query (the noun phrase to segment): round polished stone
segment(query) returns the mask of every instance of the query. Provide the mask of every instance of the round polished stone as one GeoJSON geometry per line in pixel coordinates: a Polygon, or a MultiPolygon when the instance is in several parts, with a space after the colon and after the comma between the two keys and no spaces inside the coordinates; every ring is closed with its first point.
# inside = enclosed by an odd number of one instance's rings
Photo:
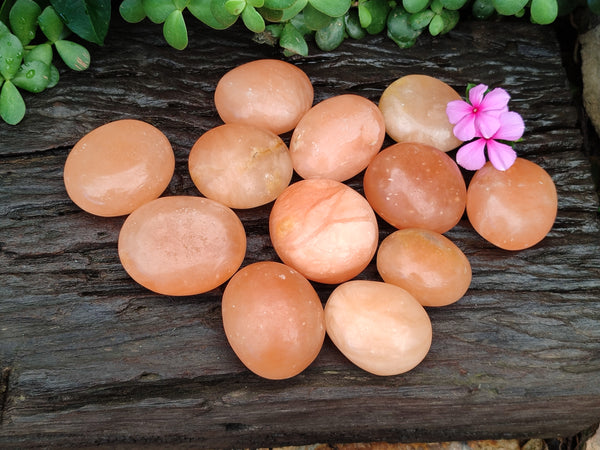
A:
{"type": "Polygon", "coordinates": [[[217,110],[222,120],[226,123],[238,122],[245,123],[267,129],[278,135],[292,130],[305,112],[309,110],[312,105],[314,94],[312,83],[306,74],[299,68],[285,61],[269,59],[260,59],[243,64],[226,73],[219,81],[215,89],[214,99],[217,110]]]}
{"type": "Polygon", "coordinates": [[[93,130],[81,138],[75,145],[66,159],[64,170],[64,182],[69,198],[82,209],[97,216],[119,216],[128,214],[140,206],[159,197],[170,183],[174,170],[175,160],[171,145],[165,135],[155,127],[143,121],[127,119],[107,123],[93,130]]]}
{"type": "Polygon", "coordinates": [[[496,170],[490,162],[475,173],[468,187],[466,209],[469,220],[476,231],[484,238],[493,244],[505,250],[519,250],[531,247],[541,241],[552,228],[557,214],[557,194],[555,185],[549,174],[541,166],[522,158],[517,158],[514,164],[506,171],[496,170]]]}
{"type": "Polygon", "coordinates": [[[421,304],[405,290],[397,286],[382,282],[363,280],[352,280],[338,286],[331,294],[325,306],[325,317],[327,333],[337,348],[353,363],[364,370],[377,375],[388,376],[406,372],[417,366],[426,356],[430,348],[432,340],[432,328],[430,318],[421,304]]]}
{"type": "Polygon", "coordinates": [[[368,166],[363,180],[366,197],[373,208],[384,220],[397,228],[426,228],[442,234],[454,227],[460,220],[464,212],[466,200],[466,188],[463,176],[455,162],[445,153],[428,145],[413,143],[397,143],[381,151],[368,166]]]}
{"type": "Polygon", "coordinates": [[[325,327],[323,307],[319,297],[309,281],[298,272],[283,264],[270,261],[264,261],[251,264],[238,271],[227,284],[222,299],[222,313],[224,330],[229,343],[236,354],[245,366],[258,375],[270,379],[281,379],[293,377],[308,367],[318,355],[325,337],[325,327]]]}
{"type": "Polygon", "coordinates": [[[183,196],[160,197],[140,207],[127,217],[120,232],[118,242],[118,254],[125,271],[139,284],[157,293],[176,296],[198,294],[212,290],[226,281],[237,271],[244,259],[246,250],[246,237],[244,228],[240,220],[231,209],[215,201],[201,197],[183,196]]]}
{"type": "Polygon", "coordinates": [[[339,283],[350,279],[357,275],[368,265],[375,253],[378,242],[378,227],[375,214],[364,197],[343,183],[327,179],[310,179],[297,182],[289,186],[275,201],[270,216],[269,227],[272,244],[283,262],[297,270],[310,280],[325,283],[339,283]]]}
{"type": "Polygon", "coordinates": [[[458,301],[466,292],[471,282],[472,274],[470,263],[465,255],[456,244],[446,237],[433,231],[422,229],[410,228],[393,232],[382,241],[377,252],[377,268],[380,275],[385,282],[399,286],[407,291],[424,306],[444,306],[458,301]]]}
{"type": "Polygon", "coordinates": [[[451,101],[461,99],[460,95],[447,84],[436,78],[427,75],[411,74],[398,79],[389,85],[383,92],[378,105],[384,115],[387,132],[396,142],[415,142],[430,145],[445,152],[455,148],[462,142],[453,135],[453,125],[449,122],[446,112],[446,106],[451,101]]]}
{"type": "Polygon", "coordinates": [[[240,209],[257,207],[273,201],[289,184],[293,173],[292,161],[287,147],[279,136],[267,130],[250,125],[238,123],[232,123],[216,127],[203,134],[195,143],[190,153],[188,163],[190,174],[195,185],[204,196],[220,202],[232,208],[240,209]]]}
{"type": "Polygon", "coordinates": [[[363,171],[381,148],[385,137],[385,126],[383,115],[374,103],[363,97],[351,94],[346,94],[329,98],[312,107],[302,118],[295,129],[290,142],[290,151],[295,171],[303,178],[327,178],[339,181],[345,181],[363,171]]]}

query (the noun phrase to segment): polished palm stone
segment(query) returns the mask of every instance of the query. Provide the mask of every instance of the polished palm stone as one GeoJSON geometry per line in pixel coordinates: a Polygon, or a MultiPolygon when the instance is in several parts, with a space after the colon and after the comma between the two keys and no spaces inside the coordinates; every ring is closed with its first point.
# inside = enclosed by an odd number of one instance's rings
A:
{"type": "Polygon", "coordinates": [[[454,227],[460,220],[464,212],[466,200],[466,188],[463,176],[455,162],[445,153],[428,145],[413,143],[397,143],[383,150],[375,157],[366,170],[363,182],[366,197],[373,208],[383,219],[398,229],[409,228],[423,228],[443,233],[454,227]]]}
{"type": "Polygon", "coordinates": [[[549,174],[541,166],[522,158],[517,158],[514,164],[506,171],[496,170],[490,162],[475,173],[468,187],[466,209],[470,223],[481,236],[493,244],[505,250],[521,250],[532,246],[543,240],[553,226],[557,213],[557,193],[555,185],[549,174]]]}
{"type": "Polygon", "coordinates": [[[309,78],[302,70],[290,63],[281,60],[265,59],[260,59],[240,65],[227,72],[218,82],[214,96],[215,105],[221,118],[225,123],[240,122],[268,129],[278,135],[292,130],[305,112],[309,110],[312,105],[314,94],[313,86],[309,78]]]}
{"type": "Polygon", "coordinates": [[[310,179],[297,182],[289,186],[275,201],[270,215],[269,228],[272,243],[278,255],[284,263],[297,270],[310,280],[325,283],[339,283],[350,279],[357,275],[368,265],[375,253],[378,242],[378,227],[375,214],[364,197],[350,187],[338,181],[326,179],[310,179]]]}
{"type": "Polygon", "coordinates": [[[272,201],[289,185],[293,172],[292,161],[287,147],[280,137],[268,130],[240,123],[232,123],[219,126],[204,133],[193,146],[189,156],[188,166],[193,182],[203,195],[233,208],[251,208],[263,205],[272,201]]]}
{"type": "Polygon", "coordinates": [[[406,372],[417,366],[426,357],[432,342],[432,326],[429,316],[421,304],[405,290],[395,285],[376,281],[360,280],[352,280],[340,285],[332,292],[325,305],[325,317],[327,333],[337,348],[353,363],[364,370],[377,375],[388,376],[406,372]]]}
{"type": "Polygon", "coordinates": [[[385,137],[385,126],[383,115],[374,103],[363,97],[351,94],[345,94],[328,98],[311,108],[302,118],[295,129],[290,142],[290,151],[295,171],[303,178],[327,178],[339,181],[345,181],[363,171],[381,148],[385,137]]]}
{"type": "Polygon", "coordinates": [[[319,297],[310,282],[297,271],[281,263],[270,261],[261,261],[244,267],[234,275],[225,288],[221,304],[222,308],[223,326],[229,343],[236,354],[245,366],[258,375],[270,379],[281,379],[293,377],[308,367],[318,355],[325,337],[325,327],[323,306],[319,297]]]}
{"type": "Polygon", "coordinates": [[[185,196],[169,196],[154,200],[140,207],[127,217],[120,232],[118,242],[118,254],[125,271],[137,282],[148,289],[161,294],[177,296],[200,294],[214,289],[229,279],[239,268],[245,256],[246,248],[246,237],[244,228],[240,220],[231,209],[215,201],[201,197],[185,196]]]}
{"type": "Polygon", "coordinates": [[[453,127],[450,123],[446,114],[446,106],[451,101],[461,99],[460,95],[449,85],[438,79],[427,75],[411,74],[398,79],[389,85],[382,94],[379,102],[379,106],[385,119],[387,133],[397,142],[416,142],[433,146],[445,152],[455,148],[462,142],[453,135],[453,127]]]}
{"type": "Polygon", "coordinates": [[[381,243],[378,250],[376,263],[378,271],[384,281],[398,286],[406,290],[411,294],[424,306],[444,306],[458,301],[467,291],[471,282],[472,276],[471,266],[467,258],[460,248],[445,236],[430,230],[413,228],[396,231],[387,236],[381,243]]]}
{"type": "Polygon", "coordinates": [[[139,120],[125,119],[108,123],[93,130],[81,138],[75,145],[66,159],[64,170],[64,181],[67,193],[74,203],[84,210],[92,214],[102,216],[119,216],[128,214],[140,206],[159,197],[167,187],[174,173],[175,160],[172,148],[166,136],[154,126],[139,120]]]}

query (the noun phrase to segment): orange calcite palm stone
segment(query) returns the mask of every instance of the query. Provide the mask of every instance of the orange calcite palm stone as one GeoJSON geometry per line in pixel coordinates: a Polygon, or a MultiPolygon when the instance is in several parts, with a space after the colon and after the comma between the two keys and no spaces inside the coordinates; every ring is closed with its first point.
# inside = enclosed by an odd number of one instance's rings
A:
{"type": "Polygon", "coordinates": [[[118,241],[118,251],[121,262],[126,271],[136,282],[157,293],[174,296],[199,294],[214,289],[226,281],[237,271],[244,259],[246,250],[246,237],[244,228],[240,220],[231,209],[215,201],[200,197],[184,196],[161,197],[140,207],[127,217],[121,229],[118,241]]]}
{"type": "Polygon", "coordinates": [[[353,280],[339,285],[331,294],[325,306],[325,317],[327,333],[335,345],[349,360],[362,369],[374,374],[384,376],[395,375],[409,371],[418,365],[426,356],[430,348],[432,340],[432,327],[428,314],[420,303],[405,290],[395,285],[375,281],[353,280]]]}
{"type": "Polygon", "coordinates": [[[466,209],[469,220],[476,231],[484,238],[493,244],[505,250],[520,250],[531,247],[541,241],[552,228],[557,214],[557,194],[555,185],[549,174],[537,164],[522,158],[517,158],[514,164],[506,171],[497,170],[489,162],[474,174],[468,188],[466,209]]]}
{"type": "Polygon", "coordinates": [[[445,152],[455,148],[463,142],[456,138],[453,133],[453,125],[449,122],[446,112],[448,102],[461,99],[460,95],[452,88],[441,80],[425,75],[414,74],[405,76],[391,83],[383,92],[379,102],[379,106],[385,119],[387,132],[396,142],[417,142],[433,146],[445,152]]]}
{"type": "Polygon", "coordinates": [[[174,172],[175,160],[171,145],[165,135],[152,125],[139,120],[125,119],[108,123],[93,130],[79,140],[68,155],[64,169],[64,181],[67,192],[72,201],[85,211],[100,216],[119,216],[128,214],[140,206],[159,197],[167,187],[174,172]]]}
{"type": "Polygon", "coordinates": [[[280,60],[262,59],[243,64],[227,72],[218,82],[214,96],[215,105],[222,120],[226,123],[238,122],[245,123],[267,129],[278,135],[292,130],[305,112],[309,110],[312,105],[314,94],[312,83],[306,74],[300,69],[292,64],[280,60]]]}
{"type": "Polygon", "coordinates": [[[375,253],[378,242],[378,227],[375,214],[365,198],[345,184],[330,179],[312,179],[300,181],[289,186],[276,200],[270,215],[269,227],[271,240],[276,251],[283,262],[297,270],[310,280],[325,283],[339,283],[350,279],[357,275],[368,265],[375,253]]]}
{"type": "Polygon", "coordinates": [[[323,344],[325,333],[325,327],[323,307],[317,293],[308,280],[298,272],[281,263],[266,261],[248,265],[236,273],[226,286],[222,300],[222,315],[224,328],[229,344],[245,366],[258,375],[270,379],[283,379],[295,376],[309,366],[317,356],[323,344]]]}
{"type": "Polygon", "coordinates": [[[220,202],[232,208],[252,208],[271,202],[289,185],[293,172],[292,161],[287,147],[279,136],[267,130],[246,124],[233,123],[216,127],[203,134],[194,145],[190,153],[188,162],[190,174],[195,185],[204,196],[220,202]]]}
{"type": "Polygon", "coordinates": [[[438,233],[429,230],[412,228],[399,230],[389,235],[381,242],[377,254],[377,268],[380,275],[385,282],[399,286],[407,291],[424,306],[444,306],[458,301],[467,291],[472,279],[472,273],[470,264],[467,258],[460,248],[446,237],[438,233]]]}
{"type": "Polygon", "coordinates": [[[397,143],[383,150],[375,157],[366,170],[363,182],[366,197],[373,208],[384,220],[397,228],[423,228],[443,233],[454,227],[460,220],[464,212],[466,200],[466,186],[460,170],[454,161],[445,153],[428,145],[413,143],[397,143]]]}
{"type": "Polygon", "coordinates": [[[366,168],[369,163],[381,148],[385,137],[385,125],[383,115],[374,103],[363,97],[351,94],[346,94],[329,98],[312,107],[302,118],[295,129],[290,142],[290,151],[295,171],[303,178],[327,178],[339,181],[345,181],[356,175],[366,168]]]}

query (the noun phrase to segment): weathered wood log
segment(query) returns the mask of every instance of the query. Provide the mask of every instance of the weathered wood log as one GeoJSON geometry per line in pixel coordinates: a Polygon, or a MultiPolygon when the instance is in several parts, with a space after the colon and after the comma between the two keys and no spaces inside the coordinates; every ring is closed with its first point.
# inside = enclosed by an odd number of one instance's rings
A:
{"type": "MultiPolygon", "coordinates": [[[[68,199],[62,181],[62,166],[73,143],[96,126],[121,118],[141,118],[159,127],[173,143],[177,161],[176,173],[166,193],[198,195],[187,172],[187,155],[197,137],[220,122],[211,98],[220,75],[243,62],[264,57],[281,57],[277,49],[256,43],[238,29],[218,32],[191,26],[190,48],[180,53],[165,45],[156,25],[126,25],[115,21],[105,47],[92,49],[92,68],[82,73],[65,72],[56,88],[26,98],[28,110],[25,120],[15,128],[0,123],[0,371],[0,446],[85,446],[97,444],[175,444],[206,447],[246,447],[350,441],[425,441],[453,439],[569,436],[600,420],[600,240],[597,202],[560,56],[558,42],[551,30],[522,22],[466,23],[439,39],[422,37],[412,49],[402,50],[382,35],[344,43],[339,49],[292,60],[313,80],[317,101],[337,94],[353,92],[377,101],[386,85],[404,74],[422,73],[438,77],[461,92],[469,81],[504,87],[512,94],[511,109],[521,113],[526,123],[525,140],[518,145],[519,154],[543,166],[555,181],[559,196],[559,213],[554,227],[546,239],[533,248],[517,252],[504,252],[483,241],[465,220],[447,234],[470,257],[474,281],[466,296],[454,305],[429,310],[435,332],[431,351],[419,367],[395,377],[375,377],[351,365],[327,339],[321,353],[307,370],[293,379],[275,382],[258,378],[243,367],[227,344],[219,316],[222,287],[204,295],[176,298],[153,294],[131,281],[118,262],[116,242],[123,218],[97,218],[81,211],[68,199]]],[[[268,206],[239,212],[249,236],[246,263],[277,259],[268,237],[268,206]]],[[[315,285],[324,303],[333,286],[315,285]]],[[[373,263],[359,278],[379,279],[373,263]]],[[[393,230],[381,221],[382,238],[393,230]]],[[[361,176],[348,182],[360,191],[361,176]]]]}

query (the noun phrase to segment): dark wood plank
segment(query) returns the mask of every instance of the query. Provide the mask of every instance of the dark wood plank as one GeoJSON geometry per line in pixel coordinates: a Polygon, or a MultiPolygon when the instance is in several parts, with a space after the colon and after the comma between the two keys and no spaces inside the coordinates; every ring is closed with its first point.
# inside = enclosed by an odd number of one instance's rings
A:
{"type": "MultiPolygon", "coordinates": [[[[512,94],[511,107],[523,115],[527,129],[518,153],[542,165],[554,179],[559,193],[559,212],[555,226],[543,243],[518,253],[498,250],[478,237],[465,219],[447,234],[465,251],[473,266],[474,279],[468,294],[455,305],[429,310],[435,333],[428,357],[414,371],[394,377],[374,377],[349,364],[328,340],[314,364],[294,379],[275,382],[261,379],[246,371],[227,345],[221,324],[219,304],[222,287],[204,295],[179,298],[154,295],[134,283],[120,266],[115,245],[123,218],[97,218],[83,212],[69,201],[62,183],[62,167],[71,146],[86,132],[111,120],[135,116],[154,124],[171,139],[178,163],[167,194],[197,194],[187,172],[186,161],[191,146],[202,133],[221,122],[211,102],[218,77],[236,65],[257,58],[280,57],[277,49],[253,43],[248,35],[235,30],[216,32],[197,26],[191,30],[190,48],[178,53],[165,45],[155,25],[123,25],[116,22],[105,47],[92,49],[93,66],[84,73],[65,72],[57,88],[27,98],[28,116],[17,128],[0,123],[0,365],[2,371],[0,445],[185,444],[208,447],[245,447],[351,441],[426,441],[451,439],[570,436],[600,420],[600,241],[597,207],[589,167],[581,150],[581,135],[561,64],[558,43],[551,30],[522,22],[466,23],[442,39],[422,38],[412,49],[400,50],[382,35],[346,43],[336,51],[292,60],[314,81],[316,100],[351,91],[376,101],[387,84],[406,73],[423,73],[438,77],[462,91],[469,81],[503,86],[512,94]]],[[[268,237],[268,206],[239,212],[249,235],[246,263],[276,258],[268,237]]],[[[360,277],[378,279],[373,263],[360,277]]],[[[316,285],[324,302],[333,287],[316,285]]],[[[360,190],[359,176],[348,183],[360,190]]],[[[382,222],[382,238],[392,230],[382,222]]]]}

